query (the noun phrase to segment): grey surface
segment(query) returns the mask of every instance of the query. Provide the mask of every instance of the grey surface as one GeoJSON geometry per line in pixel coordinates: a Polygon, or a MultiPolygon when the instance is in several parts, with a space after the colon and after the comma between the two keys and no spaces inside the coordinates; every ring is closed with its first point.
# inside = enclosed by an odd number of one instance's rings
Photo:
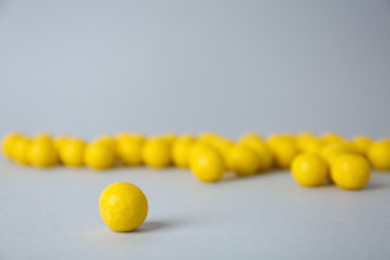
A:
{"type": "MultiPolygon", "coordinates": [[[[0,135],[16,129],[31,134],[41,131],[70,134],[90,139],[102,133],[112,133],[124,129],[154,134],[170,131],[198,133],[209,129],[234,138],[249,130],[258,130],[266,135],[276,131],[295,131],[310,129],[318,133],[332,129],[348,137],[363,133],[378,138],[389,135],[390,57],[390,1],[165,1],[161,2],[125,1],[40,1],[0,1],[0,135]]],[[[0,163],[0,259],[75,259],[119,257],[137,259],[152,258],[169,259],[256,259],[263,258],[330,259],[389,259],[390,210],[388,204],[390,181],[389,173],[374,174],[368,186],[362,192],[346,192],[333,187],[306,189],[298,187],[287,173],[280,172],[212,185],[199,184],[188,172],[175,170],[161,172],[144,169],[118,169],[104,173],[59,168],[43,171],[14,166],[2,159],[0,163]],[[98,196],[104,187],[113,181],[131,181],[142,188],[150,201],[150,214],[138,232],[118,235],[105,227],[98,214],[98,196]]]]}
{"type": "Polygon", "coordinates": [[[374,173],[370,182],[362,191],[354,192],[342,190],[334,186],[325,186],[313,189],[299,187],[287,172],[273,172],[249,178],[234,179],[230,174],[219,184],[201,184],[188,171],[180,170],[155,171],[144,169],[118,169],[103,173],[96,173],[86,170],[71,170],[60,168],[46,171],[31,169],[24,169],[1,160],[0,177],[0,196],[2,200],[0,219],[0,259],[220,259],[388,259],[390,255],[390,224],[389,217],[390,173],[374,173]],[[138,231],[129,233],[115,233],[105,226],[98,213],[98,198],[101,191],[109,184],[117,181],[127,181],[138,185],[147,196],[150,208],[148,217],[138,231]]]}

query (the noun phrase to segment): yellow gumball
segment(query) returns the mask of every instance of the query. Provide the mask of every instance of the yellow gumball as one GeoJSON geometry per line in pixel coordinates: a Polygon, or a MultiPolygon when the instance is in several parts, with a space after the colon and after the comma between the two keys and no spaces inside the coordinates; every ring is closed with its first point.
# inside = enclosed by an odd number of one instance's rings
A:
{"type": "Polygon", "coordinates": [[[142,164],[142,151],[145,140],[145,137],[141,135],[128,135],[128,136],[120,138],[118,138],[117,143],[117,153],[122,163],[127,166],[138,166],[142,164]]]}
{"type": "Polygon", "coordinates": [[[191,165],[191,162],[195,157],[196,156],[204,150],[207,149],[215,149],[210,144],[206,143],[203,141],[198,141],[194,143],[193,143],[190,148],[189,153],[189,161],[191,165]]]}
{"type": "Polygon", "coordinates": [[[209,144],[219,137],[217,134],[210,132],[205,132],[201,134],[200,134],[198,139],[199,139],[200,142],[208,143],[209,144]]]}
{"type": "Polygon", "coordinates": [[[227,161],[228,168],[232,171],[239,176],[247,176],[254,175],[259,170],[261,161],[255,151],[248,147],[243,145],[236,145],[230,150],[227,161]]]}
{"type": "Polygon", "coordinates": [[[252,149],[258,155],[260,162],[259,172],[260,171],[264,171],[268,170],[272,167],[273,159],[271,151],[267,145],[266,143],[257,138],[246,138],[240,140],[239,144],[246,146],[252,149]]]}
{"type": "Polygon", "coordinates": [[[330,144],[323,147],[320,153],[321,157],[331,166],[332,166],[334,162],[338,159],[338,157],[344,154],[354,153],[353,152],[353,150],[349,149],[349,147],[340,143],[338,144],[330,144]]]}
{"type": "Polygon", "coordinates": [[[318,155],[311,153],[303,154],[296,157],[293,161],[291,168],[292,175],[296,182],[303,186],[312,187],[319,186],[324,182],[328,175],[328,166],[326,162],[318,155]]]}
{"type": "Polygon", "coordinates": [[[173,145],[177,138],[177,136],[175,134],[171,133],[167,133],[161,136],[162,140],[163,139],[171,146],[173,145]]]}
{"type": "Polygon", "coordinates": [[[84,159],[85,165],[89,167],[91,169],[99,171],[100,170],[105,170],[111,168],[115,165],[116,159],[115,152],[111,147],[106,145],[106,144],[99,142],[94,142],[86,146],[84,153],[84,159]]]}
{"type": "Polygon", "coordinates": [[[87,145],[85,141],[81,139],[77,138],[68,138],[65,143],[61,146],[59,155],[61,160],[66,166],[73,167],[80,167],[84,166],[84,155],[85,149],[87,145]]]}
{"type": "Polygon", "coordinates": [[[12,154],[12,159],[17,163],[23,166],[26,166],[30,164],[28,157],[28,152],[30,148],[31,142],[29,138],[22,136],[15,140],[14,141],[11,154],[12,154]]]}
{"type": "Polygon", "coordinates": [[[101,194],[99,200],[99,207],[101,216],[105,224],[113,230],[119,232],[126,232],[134,230],[142,224],[147,217],[148,209],[148,202],[143,192],[138,187],[133,184],[125,182],[117,182],[106,187],[101,194]]]}
{"type": "Polygon", "coordinates": [[[323,143],[329,144],[338,143],[342,143],[346,141],[342,136],[336,133],[332,132],[328,132],[323,134],[321,139],[325,142],[323,143]]]}
{"type": "Polygon", "coordinates": [[[368,151],[368,156],[369,160],[374,168],[381,171],[386,171],[390,170],[390,142],[387,140],[383,140],[375,142],[370,146],[370,147],[368,151]]]}
{"type": "Polygon", "coordinates": [[[57,151],[59,152],[61,149],[65,144],[69,138],[70,137],[64,136],[58,136],[53,139],[53,143],[57,151]]]}
{"type": "Polygon", "coordinates": [[[8,134],[3,138],[1,148],[2,148],[2,152],[6,158],[11,159],[12,155],[11,156],[12,150],[16,140],[22,137],[24,137],[19,133],[11,133],[9,134],[8,134]]]}
{"type": "Polygon", "coordinates": [[[142,158],[144,163],[151,168],[162,168],[170,166],[171,162],[171,149],[170,144],[164,139],[155,137],[147,140],[144,145],[142,149],[142,158]]]}
{"type": "Polygon", "coordinates": [[[103,135],[99,137],[93,142],[96,143],[100,143],[106,145],[112,149],[114,151],[116,151],[117,146],[116,139],[113,137],[109,135],[103,135]]]}
{"type": "Polygon", "coordinates": [[[51,139],[52,138],[48,138],[45,136],[40,136],[34,138],[29,148],[27,156],[28,156],[28,160],[31,164],[32,165],[38,168],[46,168],[51,167],[57,164],[58,162],[58,154],[51,139]]]}
{"type": "Polygon", "coordinates": [[[273,155],[276,166],[283,169],[288,169],[290,166],[293,160],[299,153],[299,152],[298,148],[296,144],[296,140],[293,136],[289,135],[275,135],[268,139],[268,144],[271,151],[273,155]]]}
{"type": "Polygon", "coordinates": [[[239,138],[238,143],[252,142],[250,141],[254,140],[259,141],[263,141],[263,137],[259,134],[255,132],[250,132],[244,135],[239,138]]]}
{"type": "Polygon", "coordinates": [[[334,182],[340,187],[345,189],[354,190],[360,189],[364,187],[369,181],[371,173],[370,169],[370,165],[367,159],[361,155],[353,154],[345,154],[340,156],[332,166],[331,171],[331,175],[334,182]]]}
{"type": "Polygon", "coordinates": [[[196,141],[196,137],[189,135],[183,135],[178,138],[174,144],[172,148],[172,159],[174,163],[177,167],[186,168],[190,167],[190,151],[193,145],[196,141]]]}
{"type": "Polygon", "coordinates": [[[203,182],[216,182],[220,180],[223,176],[226,170],[226,168],[223,157],[218,153],[218,151],[213,148],[209,147],[204,147],[192,156],[190,167],[193,174],[196,178],[203,182]]]}
{"type": "Polygon", "coordinates": [[[354,138],[353,143],[356,149],[359,153],[363,155],[367,155],[368,151],[370,147],[373,142],[373,141],[370,137],[366,136],[358,136],[354,138]]]}
{"type": "Polygon", "coordinates": [[[211,142],[211,146],[215,148],[223,157],[226,163],[228,155],[230,151],[234,146],[234,142],[228,139],[223,137],[220,137],[215,139],[211,142]]]}

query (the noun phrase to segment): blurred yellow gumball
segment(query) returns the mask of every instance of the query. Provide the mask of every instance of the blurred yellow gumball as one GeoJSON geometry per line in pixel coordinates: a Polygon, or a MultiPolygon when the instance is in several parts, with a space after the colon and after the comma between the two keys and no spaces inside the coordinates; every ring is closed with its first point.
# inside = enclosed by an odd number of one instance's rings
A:
{"type": "Polygon", "coordinates": [[[80,167],[84,166],[84,155],[85,149],[87,145],[85,141],[79,138],[68,138],[65,143],[61,146],[59,155],[61,160],[66,166],[73,167],[80,167]]]}
{"type": "Polygon", "coordinates": [[[257,155],[259,157],[260,163],[259,171],[264,171],[268,170],[272,167],[273,159],[271,151],[267,144],[257,138],[245,138],[240,141],[239,144],[246,146],[252,149],[257,155]]]}
{"type": "Polygon", "coordinates": [[[171,133],[167,133],[161,136],[162,140],[163,139],[171,146],[173,145],[177,138],[177,136],[175,134],[171,133]]]}
{"type": "Polygon", "coordinates": [[[198,141],[194,143],[193,143],[190,148],[189,153],[189,161],[191,165],[191,162],[194,158],[196,156],[204,150],[209,148],[214,149],[210,144],[206,143],[203,141],[198,141]]]}
{"type": "Polygon", "coordinates": [[[325,180],[327,178],[329,169],[327,164],[319,155],[311,153],[301,154],[294,159],[291,167],[291,171],[293,176],[297,183],[303,186],[312,187],[318,186],[322,184],[325,180]]]}
{"type": "Polygon", "coordinates": [[[178,138],[174,144],[172,150],[172,159],[174,163],[177,167],[186,168],[190,167],[190,151],[192,147],[192,145],[196,142],[196,138],[194,136],[190,135],[183,135],[178,138]]]}
{"type": "Polygon", "coordinates": [[[255,132],[250,132],[246,134],[245,134],[239,138],[238,143],[244,143],[248,141],[250,142],[251,140],[262,141],[263,141],[263,137],[259,134],[255,132]]]}
{"type": "Polygon", "coordinates": [[[205,146],[194,154],[190,164],[191,170],[194,176],[198,179],[203,182],[216,182],[220,180],[223,176],[226,170],[225,162],[222,156],[214,148],[205,146]]]}
{"type": "Polygon", "coordinates": [[[227,157],[232,147],[234,147],[234,142],[229,139],[222,137],[220,137],[215,139],[211,142],[211,146],[213,147],[221,154],[225,161],[227,160],[227,157]]]}
{"type": "Polygon", "coordinates": [[[336,161],[338,157],[344,154],[354,153],[353,152],[353,150],[349,149],[349,147],[342,145],[344,144],[338,143],[340,144],[329,144],[323,147],[321,150],[320,154],[323,159],[331,166],[336,161]]]}
{"type": "Polygon", "coordinates": [[[142,151],[142,158],[144,163],[148,166],[152,168],[162,168],[170,166],[171,162],[171,148],[169,143],[164,139],[156,137],[147,140],[144,145],[142,151]]]}
{"type": "Polygon", "coordinates": [[[21,136],[15,140],[14,141],[11,154],[12,154],[12,159],[17,163],[21,165],[25,166],[30,164],[28,157],[28,152],[30,148],[31,143],[30,139],[24,136],[21,136]]]}
{"type": "Polygon", "coordinates": [[[324,133],[321,138],[323,142],[327,144],[342,143],[346,141],[342,136],[336,133],[332,132],[326,132],[328,133],[324,133]]]}
{"type": "Polygon", "coordinates": [[[106,145],[114,151],[116,151],[117,146],[116,139],[113,137],[109,135],[103,135],[99,137],[93,142],[96,143],[100,143],[106,145]]]}
{"type": "Polygon", "coordinates": [[[220,137],[216,134],[211,132],[205,132],[201,134],[200,134],[198,138],[199,141],[202,142],[210,144],[212,142],[217,138],[218,138],[220,137]]]}
{"type": "Polygon", "coordinates": [[[247,176],[254,175],[260,169],[260,165],[261,161],[255,151],[248,147],[243,145],[237,145],[231,148],[227,158],[227,162],[228,168],[236,174],[240,176],[247,176]]]}
{"type": "Polygon", "coordinates": [[[59,152],[69,138],[70,137],[64,136],[58,136],[53,139],[53,143],[57,151],[59,152]]]}
{"type": "Polygon", "coordinates": [[[43,133],[39,133],[35,135],[33,139],[36,141],[52,142],[53,141],[52,137],[49,133],[41,132],[43,133]]]}
{"type": "Polygon", "coordinates": [[[84,161],[85,165],[94,170],[105,170],[111,168],[115,165],[116,160],[115,151],[109,146],[101,142],[94,142],[89,144],[88,144],[84,152],[84,161]]]}
{"type": "Polygon", "coordinates": [[[16,140],[22,137],[23,136],[19,133],[11,133],[9,134],[8,134],[3,138],[1,146],[2,152],[6,158],[11,159],[11,154],[14,144],[16,140]]]}
{"type": "Polygon", "coordinates": [[[138,187],[133,184],[125,182],[117,182],[106,187],[101,194],[99,200],[99,208],[101,216],[106,225],[116,232],[126,232],[134,230],[142,224],[147,217],[148,209],[148,202],[143,192],[138,187]]]}
{"type": "Polygon", "coordinates": [[[364,187],[369,181],[371,173],[370,169],[370,165],[367,159],[361,155],[355,154],[347,154],[340,156],[332,166],[331,169],[331,175],[334,182],[340,187],[345,189],[354,190],[360,189],[364,187]]]}
{"type": "Polygon", "coordinates": [[[47,138],[46,136],[38,136],[40,137],[35,137],[29,147],[28,154],[27,153],[28,159],[28,160],[31,164],[32,165],[39,168],[46,168],[51,167],[57,164],[58,162],[58,154],[53,142],[52,142],[51,138],[47,138]]]}
{"type": "Polygon", "coordinates": [[[370,147],[368,151],[368,156],[369,160],[374,168],[381,171],[386,171],[390,170],[390,142],[387,140],[379,140],[381,141],[374,142],[370,147]]]}
{"type": "Polygon", "coordinates": [[[293,160],[299,153],[298,147],[297,147],[295,138],[294,137],[290,135],[286,135],[278,136],[274,135],[276,136],[272,136],[268,141],[268,144],[273,156],[276,166],[283,169],[288,169],[290,166],[293,160]]]}
{"type": "Polygon", "coordinates": [[[140,135],[128,135],[128,136],[120,138],[118,138],[117,143],[117,153],[122,163],[127,166],[137,166],[142,164],[142,149],[145,141],[145,137],[140,135]]]}
{"type": "Polygon", "coordinates": [[[358,136],[354,138],[353,143],[356,149],[359,153],[363,155],[367,155],[368,150],[371,145],[373,142],[373,141],[370,137],[366,136],[358,136]]]}

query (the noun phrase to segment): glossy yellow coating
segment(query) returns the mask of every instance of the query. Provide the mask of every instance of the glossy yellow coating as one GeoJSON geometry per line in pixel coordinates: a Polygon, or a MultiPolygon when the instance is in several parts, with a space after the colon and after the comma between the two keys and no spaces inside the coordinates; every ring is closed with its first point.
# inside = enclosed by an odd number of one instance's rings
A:
{"type": "Polygon", "coordinates": [[[276,166],[280,167],[278,168],[286,169],[290,168],[293,159],[300,153],[296,144],[296,140],[292,135],[286,134],[288,135],[275,135],[271,136],[268,140],[268,145],[273,155],[274,161],[276,166]]]}
{"type": "Polygon", "coordinates": [[[131,135],[131,134],[126,136],[120,137],[117,140],[117,153],[119,158],[124,165],[129,166],[138,166],[142,164],[142,150],[144,143],[146,139],[143,135],[131,135]]]}
{"type": "Polygon", "coordinates": [[[179,137],[178,138],[172,148],[172,159],[175,166],[182,168],[188,168],[190,165],[190,151],[193,145],[196,141],[195,137],[191,135],[184,135],[179,137]]]}
{"type": "Polygon", "coordinates": [[[331,175],[334,182],[340,187],[345,189],[354,190],[360,189],[364,187],[369,181],[371,173],[369,161],[364,157],[360,155],[356,154],[344,154],[337,159],[334,163],[331,168],[331,175]]]}
{"type": "Polygon", "coordinates": [[[156,137],[155,137],[148,139],[145,143],[142,149],[142,159],[143,161],[148,167],[153,168],[162,168],[170,166],[171,162],[171,147],[169,143],[165,139],[156,137]]]}
{"type": "Polygon", "coordinates": [[[224,158],[225,162],[227,161],[227,157],[230,151],[234,146],[234,142],[228,138],[220,137],[215,139],[211,142],[211,146],[215,148],[222,156],[224,158]]]}
{"type": "Polygon", "coordinates": [[[107,144],[100,142],[93,142],[89,144],[88,144],[84,152],[84,162],[86,166],[93,170],[98,170],[96,171],[105,170],[111,168],[115,165],[116,159],[115,151],[109,146],[107,144]]]}
{"type": "Polygon", "coordinates": [[[24,136],[19,133],[14,133],[16,132],[8,134],[3,138],[1,146],[2,152],[5,157],[9,159],[11,159],[12,155],[11,155],[14,144],[16,140],[24,136]]]}
{"type": "Polygon", "coordinates": [[[231,148],[227,158],[227,165],[229,169],[239,176],[249,176],[254,174],[259,171],[261,162],[259,157],[256,152],[247,146],[243,145],[236,145],[231,148]]]}
{"type": "Polygon", "coordinates": [[[51,138],[47,136],[41,135],[43,136],[36,136],[32,141],[29,147],[27,156],[29,161],[31,165],[40,168],[46,168],[54,166],[58,163],[58,153],[51,138]]]}
{"type": "Polygon", "coordinates": [[[26,166],[30,164],[28,157],[28,152],[30,148],[31,142],[31,140],[25,136],[20,136],[20,137],[15,140],[14,140],[12,149],[11,154],[12,154],[11,158],[17,163],[23,166],[26,166]]]}
{"type": "Polygon", "coordinates": [[[116,182],[106,187],[101,194],[99,200],[99,208],[101,216],[105,224],[113,230],[119,232],[128,232],[134,230],[142,224],[146,218],[148,213],[148,204],[147,199],[143,192],[138,187],[133,184],[125,182],[116,182]]]}
{"type": "Polygon", "coordinates": [[[203,182],[216,182],[220,180],[223,176],[226,170],[226,168],[224,160],[217,150],[211,147],[204,146],[199,150],[195,153],[194,153],[190,163],[190,167],[193,174],[196,178],[203,182]]]}
{"type": "Polygon", "coordinates": [[[69,167],[80,167],[84,166],[84,153],[87,145],[85,141],[79,138],[67,138],[61,146],[60,151],[59,153],[61,162],[65,165],[69,167]]]}
{"type": "Polygon", "coordinates": [[[292,175],[296,182],[303,186],[312,187],[318,186],[322,184],[326,179],[329,173],[329,169],[327,164],[319,155],[311,153],[307,153],[305,154],[301,154],[296,157],[293,161],[291,168],[292,175]]]}
{"type": "Polygon", "coordinates": [[[363,155],[367,155],[368,151],[370,147],[373,142],[373,139],[367,136],[358,136],[353,139],[353,143],[356,149],[359,153],[363,155]]]}
{"type": "Polygon", "coordinates": [[[385,171],[390,170],[390,142],[387,140],[379,140],[381,141],[374,142],[370,147],[368,151],[368,158],[370,162],[374,168],[381,171],[385,171]]]}

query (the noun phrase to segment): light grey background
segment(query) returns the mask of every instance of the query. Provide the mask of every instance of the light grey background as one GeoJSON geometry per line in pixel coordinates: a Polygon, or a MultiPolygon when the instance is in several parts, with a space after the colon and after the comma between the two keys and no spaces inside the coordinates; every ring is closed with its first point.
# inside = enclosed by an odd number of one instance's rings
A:
{"type": "MultiPolygon", "coordinates": [[[[334,130],[348,137],[358,134],[368,134],[377,138],[389,136],[390,58],[390,1],[54,1],[0,1],[0,135],[16,129],[31,134],[45,130],[55,134],[66,133],[90,139],[102,133],[113,133],[125,129],[153,134],[169,131],[198,133],[204,130],[211,130],[232,137],[252,129],[267,134],[278,131],[296,131],[307,129],[320,133],[327,130],[334,130]]],[[[388,174],[374,174],[367,188],[360,192],[346,192],[333,187],[306,189],[298,187],[285,171],[232,181],[229,177],[217,186],[198,183],[187,171],[169,170],[160,172],[143,169],[120,169],[98,174],[84,170],[57,169],[42,171],[15,166],[2,159],[0,163],[0,259],[52,259],[120,257],[138,259],[254,259],[265,258],[330,259],[389,259],[390,211],[389,207],[390,181],[388,174]],[[150,203],[150,215],[138,232],[123,234],[112,233],[100,220],[97,207],[98,196],[104,187],[114,181],[131,181],[145,191],[150,203]]]]}

